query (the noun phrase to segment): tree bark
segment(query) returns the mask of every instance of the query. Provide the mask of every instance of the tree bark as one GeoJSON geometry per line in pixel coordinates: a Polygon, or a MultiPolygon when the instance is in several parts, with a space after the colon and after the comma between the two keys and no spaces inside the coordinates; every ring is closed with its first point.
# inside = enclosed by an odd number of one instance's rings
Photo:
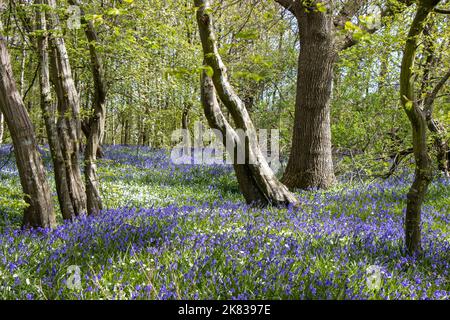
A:
{"type": "Polygon", "coordinates": [[[192,107],[190,103],[186,103],[183,109],[182,116],[182,129],[184,130],[188,130],[189,126],[189,114],[190,110],[192,107]]]}
{"type": "MultiPolygon", "coordinates": [[[[332,95],[333,77],[333,71],[337,58],[337,53],[358,43],[351,33],[341,37],[345,27],[345,23],[358,15],[359,10],[371,2],[367,0],[349,0],[343,1],[340,12],[336,15],[332,15],[338,1],[319,1],[275,0],[297,18],[300,42],[300,50],[298,68],[297,93],[295,111],[295,120],[292,139],[291,154],[282,180],[290,189],[328,188],[336,182],[333,163],[330,118],[330,104],[332,95]],[[326,6],[326,10],[319,9],[319,3],[326,6]]],[[[385,17],[398,11],[394,5],[388,4],[380,16],[385,17]]],[[[412,1],[408,0],[398,0],[407,6],[411,5],[412,1]]],[[[377,28],[365,30],[370,33],[376,32],[377,28]]]]}
{"type": "Polygon", "coordinates": [[[27,228],[32,227],[52,228],[56,225],[56,221],[51,196],[51,191],[47,181],[45,171],[41,157],[38,151],[37,146],[34,129],[25,106],[19,93],[13,76],[10,58],[6,45],[6,40],[0,34],[0,110],[4,116],[10,132],[14,147],[15,155],[21,183],[28,207],[24,210],[23,227],[27,228]]]}
{"type": "Polygon", "coordinates": [[[423,108],[425,111],[428,128],[432,133],[432,137],[434,141],[434,146],[437,153],[437,159],[438,169],[442,172],[444,176],[449,177],[449,166],[447,158],[447,153],[450,149],[446,140],[446,130],[445,126],[434,118],[433,115],[434,103],[437,97],[438,93],[449,79],[450,77],[450,70],[444,75],[432,89],[433,85],[432,76],[432,68],[438,63],[438,59],[435,54],[435,45],[432,38],[433,26],[433,19],[430,19],[423,31],[425,38],[424,43],[426,56],[425,67],[423,73],[421,91],[420,89],[421,96],[424,96],[423,103],[423,108]]]}
{"type": "Polygon", "coordinates": [[[88,124],[87,141],[85,152],[85,176],[86,184],[87,206],[89,214],[94,215],[99,214],[103,207],[99,187],[99,180],[96,167],[97,155],[100,145],[104,135],[106,110],[105,106],[106,102],[106,83],[104,78],[103,63],[101,58],[96,48],[98,41],[98,37],[92,21],[85,20],[85,14],[79,0],[70,0],[69,4],[79,6],[81,11],[81,17],[86,37],[89,43],[89,50],[91,62],[91,67],[94,83],[94,93],[93,114],[89,120],[88,124]]]}
{"type": "Polygon", "coordinates": [[[277,206],[298,205],[298,200],[274,175],[262,153],[258,143],[256,130],[244,104],[236,94],[228,79],[227,71],[218,51],[209,0],[194,0],[195,6],[199,8],[197,12],[197,18],[206,66],[214,71],[212,77],[204,72],[202,78],[202,100],[206,116],[211,127],[220,130],[224,139],[224,144],[228,152],[233,154],[237,157],[237,150],[245,150],[245,163],[239,163],[234,159],[234,167],[241,190],[247,203],[260,206],[273,205],[277,206]],[[216,91],[218,96],[232,116],[237,129],[243,130],[245,137],[238,135],[228,122],[222,112],[216,96],[216,91]]]}
{"type": "MultiPolygon", "coordinates": [[[[37,22],[37,28],[41,33],[37,38],[37,47],[39,56],[40,70],[39,74],[41,103],[41,108],[43,116],[54,169],[55,183],[60,207],[62,215],[65,220],[69,220],[76,216],[71,197],[69,183],[66,168],[66,163],[63,154],[62,147],[59,140],[56,122],[57,116],[56,103],[53,101],[51,93],[48,46],[48,41],[47,22],[44,14],[39,8],[36,12],[37,22]]],[[[37,1],[36,4],[41,4],[43,1],[37,1]]]]}
{"type": "Polygon", "coordinates": [[[434,102],[439,92],[450,78],[450,69],[440,80],[434,88],[432,92],[427,94],[424,100],[424,107],[428,129],[433,133],[433,137],[435,146],[437,153],[438,168],[446,177],[450,176],[449,172],[450,164],[447,155],[450,151],[449,146],[446,140],[446,129],[444,125],[438,121],[433,117],[434,102]]]}
{"type": "MultiPolygon", "coordinates": [[[[63,156],[67,182],[71,201],[75,216],[79,216],[86,213],[86,192],[82,180],[79,160],[80,144],[82,139],[81,134],[80,105],[78,93],[73,80],[69,59],[66,48],[64,39],[58,34],[53,34],[50,38],[51,52],[51,72],[50,76],[55,88],[58,101],[57,106],[58,111],[57,120],[57,128],[61,149],[63,156]]],[[[48,13],[49,20],[53,33],[57,33],[61,32],[59,18],[55,12],[56,8],[56,4],[55,0],[45,0],[45,4],[49,5],[53,10],[48,13]]]]}
{"type": "Polygon", "coordinates": [[[421,209],[430,183],[432,179],[432,170],[430,157],[428,153],[427,138],[427,124],[425,112],[420,106],[416,99],[415,94],[413,72],[417,48],[418,44],[418,40],[424,29],[428,17],[440,0],[421,0],[418,4],[417,12],[410,29],[404,50],[401,68],[400,83],[400,94],[403,107],[411,123],[412,130],[413,146],[416,167],[414,181],[407,195],[407,205],[405,223],[405,244],[407,253],[411,255],[416,254],[421,252],[421,209]]]}
{"type": "Polygon", "coordinates": [[[3,142],[4,130],[4,117],[2,112],[0,112],[0,146],[3,142]]]}
{"type": "Polygon", "coordinates": [[[302,7],[295,10],[299,28],[301,49],[299,54],[298,69],[297,91],[294,128],[292,140],[291,154],[282,180],[290,189],[328,188],[335,183],[335,179],[332,152],[330,115],[330,106],[333,84],[333,70],[336,59],[333,25],[333,19],[329,14],[317,11],[306,12],[302,7]]]}

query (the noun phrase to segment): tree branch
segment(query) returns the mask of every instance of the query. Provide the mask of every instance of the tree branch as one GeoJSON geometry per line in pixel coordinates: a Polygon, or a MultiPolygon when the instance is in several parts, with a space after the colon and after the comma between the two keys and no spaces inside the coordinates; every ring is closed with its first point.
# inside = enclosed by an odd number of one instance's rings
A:
{"type": "Polygon", "coordinates": [[[436,85],[433,90],[425,99],[424,103],[424,107],[428,116],[428,113],[432,113],[432,107],[436,98],[438,94],[445,84],[450,78],[450,68],[447,72],[436,85]]]}
{"type": "Polygon", "coordinates": [[[291,12],[294,16],[297,16],[297,10],[299,5],[300,5],[299,1],[295,0],[274,0],[282,6],[287,10],[291,12]]]}
{"type": "Polygon", "coordinates": [[[434,11],[437,13],[444,14],[450,14],[450,9],[436,8],[434,11]]]}
{"type": "MultiPolygon", "coordinates": [[[[345,22],[349,21],[355,16],[359,9],[357,6],[358,2],[362,6],[365,1],[359,0],[347,0],[353,3],[352,9],[343,9],[342,13],[339,14],[340,18],[335,19],[335,27],[343,29],[345,26],[345,22]],[[347,13],[346,19],[341,15],[347,13]]],[[[390,5],[383,9],[380,15],[381,19],[394,16],[397,13],[403,11],[405,7],[411,6],[415,2],[412,0],[399,0],[397,1],[405,6],[399,9],[391,5],[390,5]]],[[[338,50],[341,51],[345,50],[357,44],[360,40],[355,39],[352,34],[348,34],[344,39],[338,46],[338,50]]],[[[369,34],[373,34],[379,30],[380,26],[377,26],[371,29],[366,28],[363,30],[369,34]]]]}

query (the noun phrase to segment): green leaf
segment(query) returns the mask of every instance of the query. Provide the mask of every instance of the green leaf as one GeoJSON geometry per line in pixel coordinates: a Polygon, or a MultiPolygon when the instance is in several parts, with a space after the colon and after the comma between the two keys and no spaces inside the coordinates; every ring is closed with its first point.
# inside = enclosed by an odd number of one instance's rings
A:
{"type": "Polygon", "coordinates": [[[206,71],[205,72],[208,77],[212,77],[214,75],[214,71],[212,67],[205,65],[207,66],[203,66],[199,68],[200,72],[206,71]]]}
{"type": "Polygon", "coordinates": [[[324,13],[328,12],[327,11],[326,5],[323,3],[321,2],[316,4],[318,5],[316,6],[318,11],[324,13]]]}
{"type": "Polygon", "coordinates": [[[106,11],[107,16],[108,15],[113,16],[117,16],[121,14],[121,11],[119,9],[115,8],[112,8],[106,11]]]}
{"type": "Polygon", "coordinates": [[[258,39],[259,35],[258,31],[256,30],[249,30],[247,31],[242,31],[236,34],[235,37],[238,39],[247,40],[251,40],[258,39]]]}
{"type": "Polygon", "coordinates": [[[413,102],[411,101],[409,101],[405,103],[405,108],[407,111],[411,111],[413,108],[413,102]]]}

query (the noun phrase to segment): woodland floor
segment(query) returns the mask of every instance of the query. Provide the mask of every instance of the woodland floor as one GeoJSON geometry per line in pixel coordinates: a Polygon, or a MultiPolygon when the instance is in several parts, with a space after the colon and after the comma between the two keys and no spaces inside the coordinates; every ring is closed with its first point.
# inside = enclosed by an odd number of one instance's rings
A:
{"type": "MultiPolygon", "coordinates": [[[[0,152],[0,298],[9,299],[318,299],[450,299],[450,181],[438,177],[431,186],[423,212],[423,256],[415,258],[405,258],[403,254],[403,221],[406,193],[411,181],[410,175],[406,174],[364,184],[341,183],[330,191],[313,191],[297,193],[303,205],[299,209],[254,209],[244,206],[231,168],[224,166],[173,166],[166,151],[131,147],[109,147],[99,165],[103,197],[107,210],[99,217],[81,219],[73,223],[61,223],[55,231],[23,232],[19,228],[23,203],[14,159],[8,157],[10,146],[1,146],[0,152]],[[69,289],[66,284],[69,266],[79,266],[81,273],[81,289],[69,289]],[[370,288],[368,281],[368,269],[375,266],[382,272],[379,289],[370,288]]],[[[49,157],[45,156],[46,166],[51,170],[49,157]]]]}

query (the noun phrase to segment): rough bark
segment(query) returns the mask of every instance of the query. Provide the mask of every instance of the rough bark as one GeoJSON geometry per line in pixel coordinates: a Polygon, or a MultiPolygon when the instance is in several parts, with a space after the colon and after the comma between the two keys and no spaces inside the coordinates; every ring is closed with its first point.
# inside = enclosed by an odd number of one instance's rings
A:
{"type": "Polygon", "coordinates": [[[85,20],[85,14],[79,0],[69,0],[70,4],[79,6],[81,10],[81,16],[86,37],[89,43],[89,48],[91,64],[91,69],[94,82],[94,94],[93,113],[88,122],[87,142],[85,152],[85,176],[86,184],[87,206],[89,214],[94,215],[99,214],[103,207],[99,187],[99,181],[96,166],[98,150],[104,135],[106,107],[105,109],[106,99],[106,85],[104,77],[103,64],[102,60],[96,48],[98,41],[98,37],[92,21],[85,20]]]}
{"type": "MultiPolygon", "coordinates": [[[[67,176],[66,165],[61,145],[58,136],[58,131],[56,123],[57,115],[56,104],[53,99],[51,92],[48,47],[48,40],[47,23],[45,15],[38,9],[36,13],[37,23],[37,29],[41,32],[37,39],[37,44],[40,66],[39,79],[40,83],[41,109],[43,116],[54,169],[55,183],[61,212],[64,219],[69,220],[76,216],[70,195],[70,191],[68,181],[69,177],[67,176]]],[[[37,1],[37,4],[41,4],[43,1],[37,1]]]]}
{"type": "Polygon", "coordinates": [[[301,51],[299,55],[298,70],[297,91],[294,126],[290,158],[282,180],[289,188],[327,188],[335,184],[335,180],[332,151],[330,116],[330,106],[333,83],[333,70],[336,59],[333,25],[333,19],[329,14],[317,11],[307,12],[302,8],[295,11],[299,26],[301,51]]]}
{"type": "Polygon", "coordinates": [[[413,73],[419,37],[423,31],[428,17],[440,0],[421,0],[418,4],[417,12],[410,29],[404,50],[401,68],[400,83],[400,94],[403,107],[411,123],[414,155],[416,168],[414,181],[407,195],[407,205],[405,223],[405,243],[407,254],[416,254],[421,252],[421,209],[430,183],[432,179],[432,170],[430,157],[428,153],[427,138],[427,124],[425,112],[420,106],[415,96],[413,73]]]}
{"type": "MultiPolygon", "coordinates": [[[[330,108],[333,80],[333,72],[338,52],[346,49],[358,43],[357,39],[350,33],[341,32],[345,27],[345,23],[352,20],[369,1],[365,0],[348,0],[343,2],[339,13],[333,14],[338,1],[319,1],[275,0],[282,6],[296,17],[298,22],[300,43],[300,53],[298,67],[297,94],[295,110],[295,117],[290,158],[282,180],[290,189],[328,188],[336,182],[332,157],[332,149],[330,119],[330,108]],[[326,13],[316,7],[318,3],[326,4],[327,8],[326,13]]],[[[381,13],[383,17],[397,13],[390,4],[386,4],[386,9],[381,13]]],[[[411,5],[412,1],[408,0],[398,0],[407,6],[411,5]]],[[[375,32],[377,27],[364,30],[369,33],[375,32]]]]}
{"type": "Polygon", "coordinates": [[[51,197],[51,191],[47,181],[45,171],[41,157],[38,151],[34,129],[25,106],[19,93],[13,76],[10,58],[6,45],[6,41],[1,34],[0,37],[0,110],[3,114],[9,129],[14,147],[14,150],[22,188],[25,195],[25,200],[29,206],[24,210],[23,225],[24,228],[35,227],[51,228],[55,226],[56,222],[51,197]]]}
{"type": "Polygon", "coordinates": [[[55,0],[46,0],[43,2],[54,9],[48,13],[48,21],[53,33],[50,38],[51,60],[50,58],[51,68],[50,76],[55,88],[58,101],[57,106],[57,128],[59,140],[64,161],[66,176],[71,202],[76,216],[82,215],[86,213],[86,192],[82,180],[79,159],[79,155],[81,139],[80,105],[78,93],[73,80],[72,73],[64,39],[59,34],[61,31],[59,19],[55,12],[56,8],[56,4],[55,0]]]}
{"type": "Polygon", "coordinates": [[[299,200],[275,177],[260,149],[257,138],[256,130],[244,104],[235,92],[228,80],[227,71],[218,51],[209,0],[194,0],[195,6],[199,8],[197,12],[197,18],[206,66],[213,70],[212,78],[204,72],[202,87],[202,100],[206,116],[211,127],[219,129],[225,137],[230,137],[232,143],[225,143],[228,152],[235,151],[239,147],[245,150],[245,161],[241,164],[234,161],[235,172],[242,192],[247,202],[256,205],[273,205],[278,206],[297,205],[299,200]],[[216,91],[218,96],[232,117],[237,129],[241,129],[245,134],[245,139],[238,135],[228,122],[222,112],[216,96],[216,91]]]}

